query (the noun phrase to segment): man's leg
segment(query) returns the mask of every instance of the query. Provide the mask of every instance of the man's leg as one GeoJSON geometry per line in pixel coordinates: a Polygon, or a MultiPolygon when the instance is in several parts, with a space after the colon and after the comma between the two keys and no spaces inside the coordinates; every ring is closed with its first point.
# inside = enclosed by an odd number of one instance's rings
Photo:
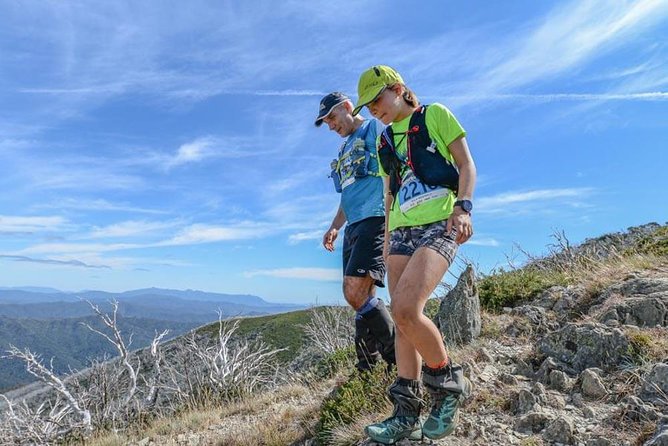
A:
{"type": "Polygon", "coordinates": [[[357,314],[357,319],[363,326],[368,328],[370,334],[382,357],[388,364],[392,365],[396,364],[394,345],[395,328],[391,316],[383,301],[375,297],[375,286],[384,286],[385,266],[383,257],[384,225],[384,217],[373,217],[357,222],[351,231],[352,241],[348,262],[344,271],[346,278],[350,277],[347,288],[344,284],[344,290],[357,314]]]}
{"type": "Polygon", "coordinates": [[[367,302],[375,287],[373,279],[369,277],[364,277],[344,276],[343,287],[344,297],[351,307],[356,311],[355,324],[355,343],[356,353],[358,361],[357,366],[358,370],[369,370],[373,367],[380,357],[378,349],[378,343],[369,326],[366,319],[361,315],[358,312],[367,302]]]}

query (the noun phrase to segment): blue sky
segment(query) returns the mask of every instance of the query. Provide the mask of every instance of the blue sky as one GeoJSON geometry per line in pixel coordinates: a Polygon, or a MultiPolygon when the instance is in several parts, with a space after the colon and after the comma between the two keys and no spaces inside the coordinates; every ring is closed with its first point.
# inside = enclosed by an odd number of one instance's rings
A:
{"type": "Polygon", "coordinates": [[[486,270],[504,264],[515,243],[536,255],[544,251],[553,230],[563,230],[572,242],[652,221],[667,221],[668,69],[668,1],[584,1],[514,2],[427,1],[417,3],[369,1],[341,2],[166,2],[1,1],[0,13],[0,286],[40,285],[69,290],[96,289],[119,291],[150,286],[260,295],[271,302],[340,302],[340,242],[332,255],[319,245],[339,202],[326,173],[341,140],[336,134],[312,125],[321,95],[337,89],[355,96],[358,74],[373,64],[393,65],[424,103],[439,101],[451,108],[465,128],[479,174],[474,213],[475,236],[460,252],[486,270]]]}

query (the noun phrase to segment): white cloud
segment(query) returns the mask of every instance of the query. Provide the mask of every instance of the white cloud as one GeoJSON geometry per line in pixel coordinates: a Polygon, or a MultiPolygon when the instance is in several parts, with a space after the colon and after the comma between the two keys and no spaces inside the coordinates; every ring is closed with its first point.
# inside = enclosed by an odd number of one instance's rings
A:
{"type": "Polygon", "coordinates": [[[96,227],[87,235],[82,238],[110,238],[125,237],[149,234],[154,234],[158,231],[173,227],[179,223],[177,222],[140,221],[125,221],[123,222],[103,227],[96,227]]]}
{"type": "Polygon", "coordinates": [[[340,281],[342,277],[342,273],[340,269],[330,268],[320,268],[297,267],[293,268],[288,268],[270,269],[249,271],[244,273],[244,276],[250,278],[257,276],[266,276],[279,278],[298,279],[321,281],[340,281]]]}
{"type": "Polygon", "coordinates": [[[169,212],[160,210],[147,208],[138,207],[123,203],[116,203],[103,199],[96,199],[92,200],[69,198],[58,199],[57,203],[46,204],[35,206],[35,208],[47,208],[70,209],[93,211],[117,211],[152,214],[166,214],[169,212]]]}
{"type": "Polygon", "coordinates": [[[188,163],[197,162],[215,155],[215,148],[219,141],[211,137],[202,137],[180,146],[175,156],[167,162],[167,167],[169,168],[188,163]]]}
{"type": "Polygon", "coordinates": [[[56,216],[35,216],[31,217],[19,216],[12,216],[0,215],[0,232],[24,232],[47,231],[53,231],[62,229],[67,225],[67,220],[62,217],[56,216]]]}
{"type": "Polygon", "coordinates": [[[500,244],[496,239],[489,237],[478,237],[474,235],[470,240],[466,242],[467,244],[472,245],[482,246],[495,247],[500,246],[500,244]]]}
{"type": "Polygon", "coordinates": [[[660,0],[644,0],[632,2],[612,2],[601,0],[582,1],[578,0],[561,5],[545,18],[544,23],[532,32],[513,53],[513,48],[508,48],[506,60],[486,73],[482,82],[476,85],[485,92],[497,92],[524,85],[561,73],[573,68],[614,47],[625,43],[630,32],[636,34],[650,28],[668,13],[668,3],[660,0]]]}
{"type": "Polygon", "coordinates": [[[433,97],[433,99],[449,102],[455,101],[463,103],[468,102],[491,101],[505,101],[546,102],[569,101],[577,102],[575,101],[668,101],[668,92],[656,91],[658,92],[626,93],[563,93],[541,94],[497,94],[467,95],[462,95],[446,97],[433,97]]]}
{"type": "Polygon", "coordinates": [[[554,207],[555,200],[562,199],[572,199],[577,202],[581,199],[586,197],[592,193],[594,189],[588,188],[565,188],[561,189],[542,189],[526,191],[518,191],[508,192],[488,197],[481,197],[476,200],[476,213],[486,213],[513,212],[517,204],[523,203],[544,204],[554,207]]]}
{"type": "Polygon", "coordinates": [[[242,240],[257,238],[264,236],[269,233],[269,226],[252,222],[246,222],[231,226],[216,226],[204,224],[194,224],[182,230],[175,236],[168,240],[155,244],[155,246],[162,246],[185,245],[217,242],[221,241],[242,240]]]}
{"type": "Polygon", "coordinates": [[[297,234],[291,234],[288,238],[288,243],[294,245],[299,243],[303,241],[314,240],[319,240],[323,237],[324,231],[322,230],[314,230],[314,231],[295,233],[297,234]]]}

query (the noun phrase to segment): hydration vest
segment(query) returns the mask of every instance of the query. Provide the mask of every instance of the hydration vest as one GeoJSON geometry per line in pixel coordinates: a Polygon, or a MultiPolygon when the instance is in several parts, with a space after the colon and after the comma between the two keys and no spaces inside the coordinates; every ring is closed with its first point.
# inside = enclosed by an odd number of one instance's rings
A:
{"type": "Polygon", "coordinates": [[[366,139],[370,127],[375,124],[371,121],[367,126],[363,134],[353,141],[351,149],[347,152],[343,153],[348,141],[344,141],[340,149],[338,158],[333,160],[330,165],[331,169],[330,176],[334,183],[335,191],[341,193],[346,182],[352,177],[356,179],[368,176],[379,176],[379,174],[370,170],[370,162],[371,158],[376,158],[376,154],[369,150],[366,145],[366,139]],[[346,177],[342,177],[341,166],[346,162],[350,163],[351,167],[346,177]]]}
{"type": "Polygon", "coordinates": [[[394,197],[401,186],[403,169],[406,165],[412,170],[416,177],[426,185],[435,186],[443,186],[451,190],[456,194],[458,189],[459,175],[457,168],[438,151],[436,142],[431,139],[426,124],[426,113],[428,105],[424,105],[415,111],[410,118],[409,127],[406,133],[407,147],[407,156],[405,161],[399,158],[394,143],[394,134],[391,124],[382,132],[378,149],[379,160],[384,170],[388,175],[390,180],[390,191],[394,197]]]}

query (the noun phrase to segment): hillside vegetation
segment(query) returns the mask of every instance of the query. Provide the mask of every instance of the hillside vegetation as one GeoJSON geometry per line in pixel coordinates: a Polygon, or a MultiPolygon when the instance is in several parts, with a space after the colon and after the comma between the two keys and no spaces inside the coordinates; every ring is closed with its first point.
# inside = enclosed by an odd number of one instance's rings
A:
{"type": "MultiPolygon", "coordinates": [[[[668,225],[649,224],[623,233],[606,235],[572,247],[563,234],[556,235],[545,256],[528,256],[522,267],[494,271],[477,279],[463,296],[459,285],[441,299],[430,300],[426,313],[439,323],[453,359],[462,364],[474,384],[474,392],[463,408],[460,422],[453,435],[430,444],[441,445],[512,445],[661,446],[668,442],[668,225]],[[480,300],[482,329],[469,343],[449,337],[443,312],[448,301],[467,298],[480,300]]],[[[372,445],[363,435],[363,426],[388,416],[392,409],[384,391],[396,375],[380,365],[371,373],[361,375],[353,371],[352,313],[342,308],[320,308],[258,318],[242,318],[235,322],[224,356],[234,357],[236,342],[271,353],[272,360],[253,373],[270,370],[272,378],[253,388],[237,391],[209,385],[186,401],[170,396],[165,400],[187,402],[170,410],[158,410],[150,416],[131,419],[120,428],[98,426],[86,444],[94,446],[206,445],[229,446],[266,445],[372,445]]],[[[165,361],[181,359],[195,370],[206,355],[188,356],[179,346],[197,343],[214,354],[225,325],[212,324],[164,345],[165,361]]],[[[246,362],[255,363],[250,350],[244,350],[246,362]]],[[[63,440],[67,444],[81,444],[71,435],[63,440]]]]}

